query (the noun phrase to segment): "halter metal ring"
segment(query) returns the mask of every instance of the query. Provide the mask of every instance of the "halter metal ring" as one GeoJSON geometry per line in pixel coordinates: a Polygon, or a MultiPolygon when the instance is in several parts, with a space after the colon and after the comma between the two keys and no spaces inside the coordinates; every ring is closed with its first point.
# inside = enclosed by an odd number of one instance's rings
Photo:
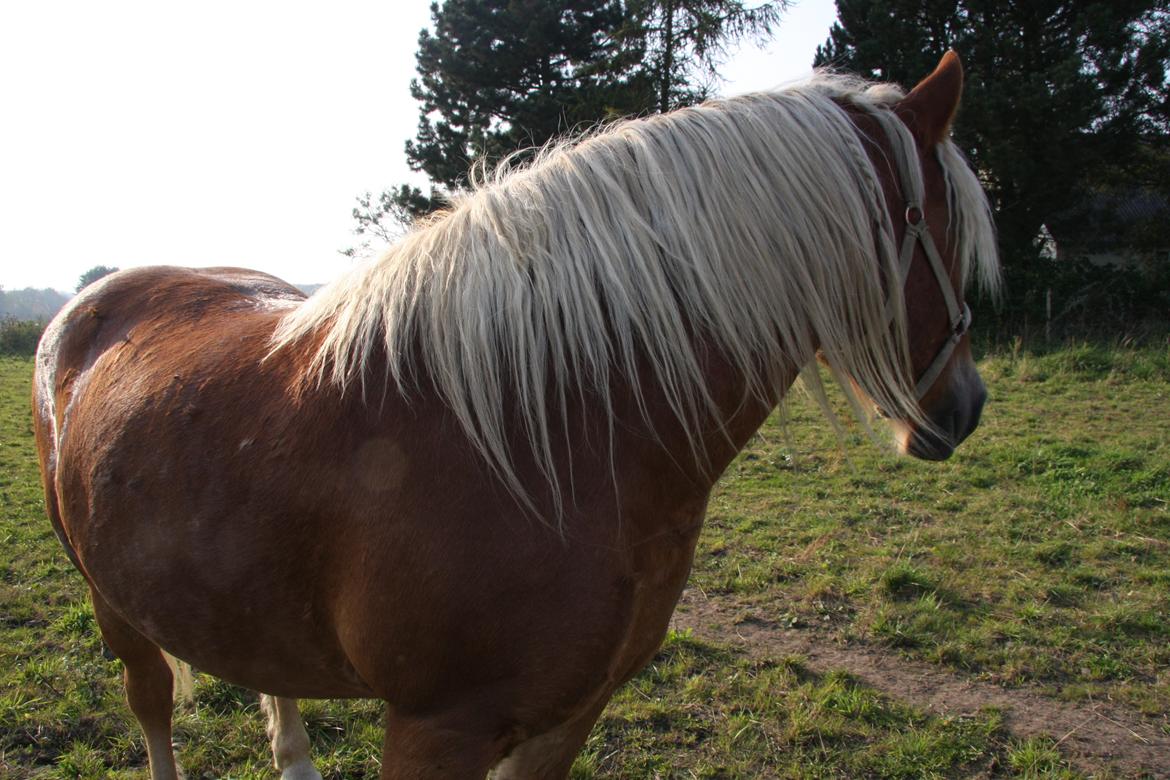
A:
{"type": "Polygon", "coordinates": [[[953,326],[953,332],[956,337],[960,337],[967,333],[972,323],[972,314],[967,304],[964,300],[962,303],[962,311],[953,326]]]}

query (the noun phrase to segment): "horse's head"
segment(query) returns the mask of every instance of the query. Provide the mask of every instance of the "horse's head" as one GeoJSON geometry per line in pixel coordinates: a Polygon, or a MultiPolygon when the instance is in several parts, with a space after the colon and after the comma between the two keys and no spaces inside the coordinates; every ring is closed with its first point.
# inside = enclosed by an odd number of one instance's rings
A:
{"type": "Polygon", "coordinates": [[[950,125],[959,105],[963,79],[962,67],[956,54],[948,51],[936,69],[894,106],[894,114],[909,128],[914,148],[891,137],[883,140],[885,163],[878,166],[883,176],[892,218],[902,282],[902,295],[891,295],[892,303],[903,298],[911,376],[920,414],[893,420],[901,451],[927,460],[944,460],[977,426],[987,393],[972,359],[968,334],[971,317],[963,296],[968,267],[976,268],[992,288],[997,280],[994,239],[985,199],[977,180],[948,138],[950,125]],[[914,167],[921,169],[921,179],[915,175],[914,167]]]}

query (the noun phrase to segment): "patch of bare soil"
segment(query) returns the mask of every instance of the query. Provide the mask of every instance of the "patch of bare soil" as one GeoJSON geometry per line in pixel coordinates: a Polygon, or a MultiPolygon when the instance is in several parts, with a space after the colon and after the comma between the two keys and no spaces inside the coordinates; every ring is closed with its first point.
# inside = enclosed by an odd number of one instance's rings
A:
{"type": "Polygon", "coordinates": [[[1006,688],[953,673],[937,666],[909,660],[890,650],[853,643],[844,644],[824,631],[813,629],[791,629],[748,614],[731,601],[708,597],[692,587],[685,590],[672,621],[672,628],[690,630],[701,639],[739,646],[754,658],[801,655],[814,673],[843,669],[884,694],[937,714],[957,716],[975,713],[984,708],[999,708],[1010,732],[1019,737],[1048,736],[1054,739],[1073,766],[1091,775],[1106,771],[1112,776],[1170,778],[1170,738],[1153,722],[1139,714],[1111,703],[1063,702],[1028,687],[1006,688]]]}

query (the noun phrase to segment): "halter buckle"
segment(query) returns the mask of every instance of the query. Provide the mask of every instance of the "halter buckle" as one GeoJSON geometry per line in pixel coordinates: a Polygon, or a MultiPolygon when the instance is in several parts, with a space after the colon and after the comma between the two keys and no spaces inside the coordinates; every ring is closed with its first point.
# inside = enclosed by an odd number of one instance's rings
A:
{"type": "Polygon", "coordinates": [[[967,303],[963,300],[961,313],[952,323],[952,338],[957,340],[967,333],[972,323],[972,315],[967,303]]]}

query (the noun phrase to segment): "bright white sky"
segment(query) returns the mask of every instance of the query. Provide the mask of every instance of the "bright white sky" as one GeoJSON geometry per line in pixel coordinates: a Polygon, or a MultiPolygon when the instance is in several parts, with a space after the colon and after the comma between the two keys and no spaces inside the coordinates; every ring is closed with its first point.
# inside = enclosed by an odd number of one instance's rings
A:
{"type": "MultiPolygon", "coordinates": [[[[362,0],[328,3],[209,1],[192,4],[122,0],[106,1],[4,2],[0,10],[0,284],[3,288],[50,287],[72,292],[80,275],[94,265],[239,265],[263,270],[295,283],[326,282],[351,264],[337,251],[357,243],[350,214],[356,195],[408,180],[403,144],[417,129],[418,107],[409,94],[419,29],[429,24],[428,0],[362,0]]],[[[835,16],[833,0],[797,0],[764,51],[748,46],[725,66],[725,95],[764,88],[805,75],[835,16]]]]}

